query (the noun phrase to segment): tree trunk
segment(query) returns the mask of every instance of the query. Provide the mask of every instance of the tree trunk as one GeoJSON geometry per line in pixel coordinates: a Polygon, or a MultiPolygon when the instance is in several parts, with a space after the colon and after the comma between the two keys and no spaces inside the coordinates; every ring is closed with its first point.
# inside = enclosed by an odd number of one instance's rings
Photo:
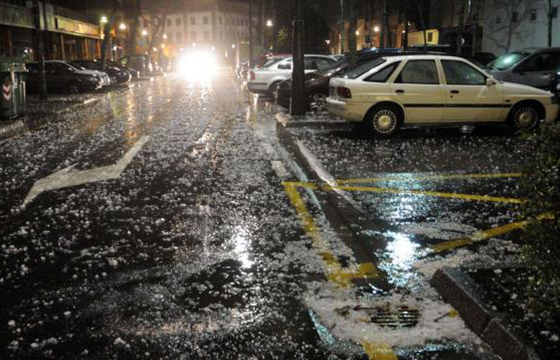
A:
{"type": "Polygon", "coordinates": [[[266,18],[265,20],[266,12],[266,8],[265,10],[266,4],[266,0],[261,0],[261,43],[262,51],[265,51],[267,46],[266,45],[266,38],[265,34],[266,32],[266,18]]]}
{"type": "Polygon", "coordinates": [[[137,34],[139,25],[140,17],[142,13],[141,8],[142,8],[141,3],[142,0],[136,0],[136,4],[135,9],[133,12],[133,19],[132,24],[130,29],[130,33],[128,41],[128,55],[130,56],[135,55],[136,51],[137,39],[137,34]]]}
{"type": "Polygon", "coordinates": [[[404,0],[404,27],[404,32],[405,30],[402,47],[405,51],[408,50],[408,46],[409,46],[408,42],[409,28],[409,21],[408,14],[409,12],[408,5],[409,7],[408,0],[404,0]]]}
{"type": "Polygon", "coordinates": [[[272,0],[271,9],[272,9],[273,19],[273,24],[272,31],[273,35],[272,40],[272,47],[276,53],[279,50],[277,49],[278,43],[277,38],[278,40],[277,27],[276,4],[275,0],[272,0]]]}
{"type": "Polygon", "coordinates": [[[109,49],[111,33],[111,29],[114,23],[115,19],[115,15],[120,5],[120,1],[115,1],[108,21],[104,26],[104,36],[102,44],[101,53],[101,57],[102,61],[101,65],[102,71],[105,71],[106,67],[107,54],[109,49]]]}
{"type": "MultiPolygon", "coordinates": [[[[48,97],[46,77],[45,72],[45,55],[45,38],[43,30],[41,28],[41,11],[40,6],[38,0],[33,0],[33,10],[35,27],[34,32],[35,51],[37,58],[39,66],[39,77],[40,81],[39,90],[40,99],[45,101],[48,97]]],[[[43,9],[44,12],[44,6],[43,9]]]]}
{"type": "Polygon", "coordinates": [[[254,63],[253,32],[253,0],[249,0],[249,15],[248,13],[249,19],[249,60],[250,68],[252,68],[256,65],[254,63]]]}
{"type": "Polygon", "coordinates": [[[340,0],[340,9],[341,13],[340,26],[341,28],[340,33],[341,31],[340,38],[340,47],[341,55],[345,53],[346,32],[345,25],[345,10],[344,1],[346,0],[340,0]]]}
{"type": "Polygon", "coordinates": [[[386,48],[390,42],[390,33],[388,21],[387,2],[387,0],[382,0],[382,25],[381,38],[381,42],[382,48],[386,48]]]}
{"type": "Polygon", "coordinates": [[[420,0],[416,0],[417,7],[418,9],[418,13],[423,31],[424,49],[424,51],[427,51],[427,31],[425,22],[424,17],[424,13],[422,9],[422,7],[420,3],[420,0]]]}
{"type": "Polygon", "coordinates": [[[352,69],[357,66],[357,34],[356,36],[357,28],[357,13],[355,8],[356,4],[356,0],[349,0],[349,23],[348,36],[349,58],[349,68],[352,69]]]}
{"type": "Polygon", "coordinates": [[[460,3],[459,18],[457,35],[456,50],[456,55],[461,57],[463,44],[464,26],[465,8],[465,4],[464,0],[461,0],[460,3]]]}
{"type": "Polygon", "coordinates": [[[552,43],[553,37],[552,39],[553,27],[553,7],[552,0],[548,0],[548,47],[552,47],[552,43]]]}
{"type": "Polygon", "coordinates": [[[293,24],[293,58],[292,81],[291,115],[296,116],[301,116],[305,115],[307,108],[307,101],[305,92],[304,65],[304,51],[303,47],[304,33],[304,25],[302,17],[302,7],[301,0],[296,0],[296,17],[293,24]]]}

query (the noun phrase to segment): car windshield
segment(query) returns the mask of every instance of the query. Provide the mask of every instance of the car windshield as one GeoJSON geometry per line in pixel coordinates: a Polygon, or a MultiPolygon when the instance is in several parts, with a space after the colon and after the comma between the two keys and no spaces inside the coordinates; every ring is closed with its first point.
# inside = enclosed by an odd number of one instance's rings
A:
{"type": "Polygon", "coordinates": [[[339,71],[341,66],[345,65],[347,62],[346,56],[344,56],[335,62],[319,70],[319,72],[323,74],[328,76],[332,76],[333,75],[339,71]]]}
{"type": "Polygon", "coordinates": [[[351,79],[356,79],[370,70],[386,62],[387,60],[383,58],[379,58],[361,65],[354,69],[349,71],[345,74],[344,78],[351,79]]]}
{"type": "Polygon", "coordinates": [[[503,55],[499,57],[494,61],[487,66],[490,68],[496,70],[507,70],[514,66],[514,65],[518,63],[529,55],[528,53],[514,52],[503,55]]]}
{"type": "Polygon", "coordinates": [[[79,70],[87,70],[86,68],[77,63],[73,62],[71,62],[70,65],[75,68],[79,70]]]}

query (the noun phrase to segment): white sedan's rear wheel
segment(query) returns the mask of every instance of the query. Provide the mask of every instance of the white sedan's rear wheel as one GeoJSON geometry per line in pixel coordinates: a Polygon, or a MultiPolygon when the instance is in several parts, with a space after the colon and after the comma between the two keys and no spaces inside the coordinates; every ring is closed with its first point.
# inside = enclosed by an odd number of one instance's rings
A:
{"type": "Polygon", "coordinates": [[[394,133],[398,131],[402,124],[401,113],[395,106],[381,106],[373,110],[367,120],[369,127],[376,135],[385,137],[393,135],[394,133]]]}

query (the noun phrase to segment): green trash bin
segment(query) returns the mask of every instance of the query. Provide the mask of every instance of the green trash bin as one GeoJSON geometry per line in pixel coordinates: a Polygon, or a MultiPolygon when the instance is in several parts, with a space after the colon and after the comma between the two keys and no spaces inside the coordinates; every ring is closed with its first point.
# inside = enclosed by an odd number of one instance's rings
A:
{"type": "Polygon", "coordinates": [[[0,61],[0,120],[10,120],[24,115],[25,111],[26,96],[25,81],[25,74],[27,71],[23,63],[4,61],[0,61]]]}

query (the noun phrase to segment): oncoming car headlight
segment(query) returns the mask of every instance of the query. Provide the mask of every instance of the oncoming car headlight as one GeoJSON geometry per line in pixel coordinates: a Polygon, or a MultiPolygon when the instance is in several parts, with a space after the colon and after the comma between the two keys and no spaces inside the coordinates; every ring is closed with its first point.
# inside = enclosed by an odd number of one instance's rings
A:
{"type": "Polygon", "coordinates": [[[178,70],[181,75],[191,82],[208,82],[217,74],[217,62],[216,57],[213,52],[199,51],[190,53],[186,54],[178,61],[178,70]]]}

